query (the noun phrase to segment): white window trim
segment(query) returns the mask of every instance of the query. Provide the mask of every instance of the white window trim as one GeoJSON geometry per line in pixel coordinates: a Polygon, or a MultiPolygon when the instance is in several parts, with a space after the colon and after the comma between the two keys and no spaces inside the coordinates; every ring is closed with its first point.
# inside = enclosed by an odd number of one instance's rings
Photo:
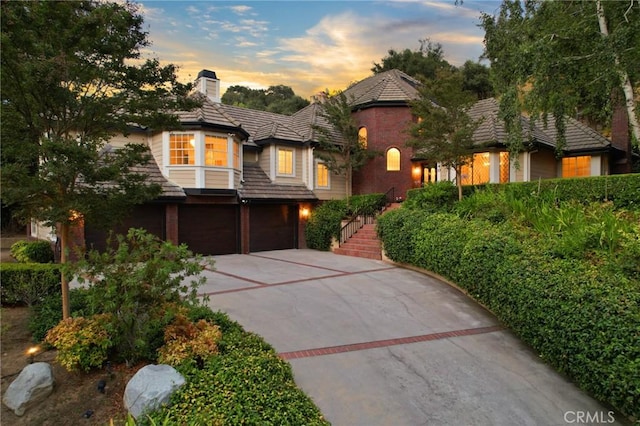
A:
{"type": "Polygon", "coordinates": [[[319,186],[318,183],[318,177],[317,173],[318,165],[323,164],[326,168],[326,163],[320,160],[315,160],[314,165],[314,183],[315,189],[324,190],[330,190],[331,188],[331,173],[329,169],[327,167],[327,185],[325,186],[319,186]]]}
{"type": "Polygon", "coordinates": [[[294,148],[276,147],[276,166],[275,168],[276,176],[283,177],[296,177],[296,151],[294,148]],[[279,170],[279,162],[280,160],[279,153],[282,149],[282,151],[287,151],[291,152],[292,156],[292,174],[280,173],[279,170]]]}

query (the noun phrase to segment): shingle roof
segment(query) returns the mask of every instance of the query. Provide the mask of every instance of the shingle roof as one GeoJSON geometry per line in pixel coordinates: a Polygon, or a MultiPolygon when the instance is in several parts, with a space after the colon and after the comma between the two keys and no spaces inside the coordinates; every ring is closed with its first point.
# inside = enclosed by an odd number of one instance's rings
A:
{"type": "MultiPolygon", "coordinates": [[[[498,118],[499,104],[495,98],[489,98],[476,102],[469,110],[469,116],[474,120],[482,120],[479,126],[473,134],[475,145],[507,144],[507,132],[505,128],[504,121],[498,118]]],[[[523,131],[523,139],[529,140],[553,147],[555,147],[554,141],[550,136],[546,134],[536,125],[532,126],[529,120],[525,116],[521,116],[521,124],[523,131]]]]}
{"type": "Polygon", "coordinates": [[[226,127],[237,128],[242,128],[242,122],[237,120],[224,109],[222,104],[216,103],[206,97],[202,97],[202,106],[190,111],[180,111],[177,114],[181,122],[186,123],[204,123],[226,127]]]}
{"type": "Polygon", "coordinates": [[[138,167],[132,168],[132,171],[147,175],[147,182],[159,184],[162,190],[159,198],[174,198],[183,199],[187,197],[184,191],[180,186],[166,178],[161,172],[155,160],[151,159],[147,164],[138,167]]]}
{"type": "MultiPolygon", "coordinates": [[[[146,183],[157,184],[161,186],[161,192],[158,198],[185,199],[186,195],[183,188],[171,181],[163,175],[155,159],[151,158],[147,163],[131,167],[130,172],[143,175],[146,175],[146,183]]],[[[101,149],[105,152],[112,152],[116,150],[112,145],[107,144],[101,149]]],[[[116,184],[113,182],[105,182],[102,184],[106,187],[112,187],[116,184]]]]}
{"type": "MultiPolygon", "coordinates": [[[[599,133],[575,119],[571,118],[567,118],[565,122],[566,127],[565,132],[566,144],[564,148],[565,152],[600,150],[605,149],[611,146],[611,141],[606,138],[599,133]]],[[[549,135],[554,141],[558,139],[558,133],[555,124],[555,120],[553,116],[549,115],[546,120],[548,124],[545,128],[543,123],[540,123],[540,127],[542,127],[545,133],[549,135]]]]}
{"type": "MultiPolygon", "coordinates": [[[[474,135],[475,143],[479,145],[505,144],[507,139],[507,133],[505,129],[503,120],[498,118],[499,105],[496,99],[490,98],[475,103],[469,110],[469,115],[474,119],[484,118],[474,135]]],[[[567,118],[565,135],[566,139],[565,152],[596,150],[607,149],[610,145],[610,141],[596,131],[572,118],[567,118]]],[[[521,123],[525,139],[532,139],[537,142],[553,148],[557,146],[558,133],[554,124],[554,117],[552,115],[547,116],[548,127],[541,121],[531,123],[531,119],[525,116],[521,116],[521,123]]]]}
{"type": "Polygon", "coordinates": [[[243,177],[244,181],[238,192],[241,199],[252,200],[268,199],[291,200],[317,200],[316,195],[303,184],[279,184],[273,183],[262,169],[256,164],[243,163],[243,177]]]}
{"type": "Polygon", "coordinates": [[[419,94],[417,88],[420,84],[419,81],[399,70],[395,69],[371,76],[357,83],[345,90],[348,99],[352,102],[352,106],[364,106],[369,104],[386,103],[407,103],[418,98],[419,94]]]}

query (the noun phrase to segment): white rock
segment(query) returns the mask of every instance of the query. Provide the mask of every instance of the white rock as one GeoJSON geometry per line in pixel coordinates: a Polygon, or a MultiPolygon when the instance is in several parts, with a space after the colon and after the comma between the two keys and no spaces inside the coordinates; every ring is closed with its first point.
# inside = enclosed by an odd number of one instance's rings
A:
{"type": "Polygon", "coordinates": [[[127,384],[124,395],[124,406],[135,419],[144,413],[152,411],[169,402],[171,395],[185,383],[185,378],[172,367],[168,365],[160,364],[162,365],[148,365],[139,370],[131,379],[127,384]]]}
{"type": "Polygon", "coordinates": [[[16,379],[9,386],[3,398],[3,403],[17,415],[22,416],[27,408],[45,399],[52,393],[54,385],[54,379],[52,369],[49,363],[42,362],[38,362],[28,365],[24,368],[16,379]]]}

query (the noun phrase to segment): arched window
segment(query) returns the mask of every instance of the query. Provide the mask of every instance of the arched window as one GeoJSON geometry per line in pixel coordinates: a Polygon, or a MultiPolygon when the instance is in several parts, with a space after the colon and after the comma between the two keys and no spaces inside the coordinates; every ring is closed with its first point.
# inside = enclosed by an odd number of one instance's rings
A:
{"type": "Polygon", "coordinates": [[[395,148],[391,148],[387,150],[386,157],[387,167],[387,171],[400,171],[400,153],[399,149],[395,148]]]}
{"type": "Polygon", "coordinates": [[[367,131],[366,127],[360,127],[358,131],[358,134],[359,142],[362,148],[367,149],[368,143],[367,131]]]}

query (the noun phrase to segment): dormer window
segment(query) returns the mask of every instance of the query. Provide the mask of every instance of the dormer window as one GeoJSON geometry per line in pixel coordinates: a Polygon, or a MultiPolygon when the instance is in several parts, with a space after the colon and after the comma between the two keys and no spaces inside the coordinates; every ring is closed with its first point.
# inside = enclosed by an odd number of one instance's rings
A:
{"type": "Polygon", "coordinates": [[[278,154],[277,161],[278,159],[277,169],[278,175],[290,176],[294,176],[294,153],[293,149],[282,148],[278,148],[278,154]]]}

